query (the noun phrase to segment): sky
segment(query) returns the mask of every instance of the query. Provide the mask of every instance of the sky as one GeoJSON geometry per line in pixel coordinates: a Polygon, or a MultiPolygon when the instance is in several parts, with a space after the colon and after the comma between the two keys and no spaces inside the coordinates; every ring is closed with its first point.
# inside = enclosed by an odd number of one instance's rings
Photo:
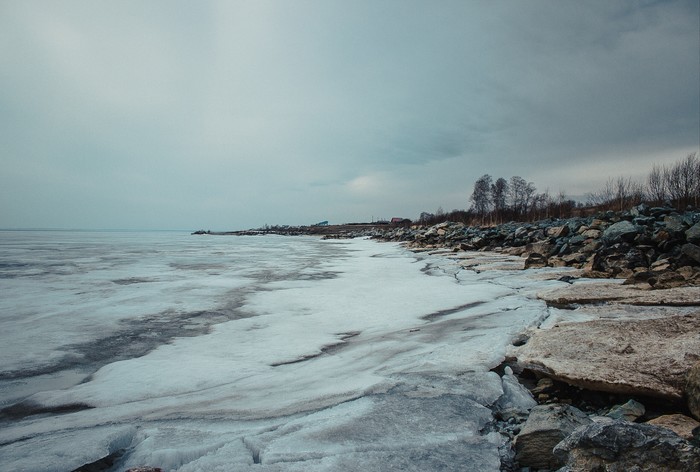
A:
{"type": "Polygon", "coordinates": [[[417,218],[422,211],[466,209],[475,179],[487,173],[496,178],[517,175],[533,182],[539,191],[579,196],[599,189],[610,177],[644,178],[653,164],[671,164],[700,149],[700,14],[698,1],[606,1],[366,0],[134,1],[0,0],[0,228],[169,229],[233,230],[276,224],[346,223],[396,217],[417,218]]]}

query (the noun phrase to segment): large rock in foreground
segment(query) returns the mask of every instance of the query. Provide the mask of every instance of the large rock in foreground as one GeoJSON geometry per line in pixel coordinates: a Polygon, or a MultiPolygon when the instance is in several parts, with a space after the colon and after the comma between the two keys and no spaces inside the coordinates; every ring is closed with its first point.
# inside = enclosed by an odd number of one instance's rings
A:
{"type": "Polygon", "coordinates": [[[697,362],[689,371],[687,375],[686,391],[688,407],[691,413],[696,419],[700,420],[700,362],[697,362]]]}
{"type": "Polygon", "coordinates": [[[554,448],[554,454],[567,464],[561,471],[571,472],[588,471],[626,472],[630,471],[645,472],[684,472],[700,470],[700,449],[694,446],[671,431],[658,426],[625,422],[615,422],[611,424],[602,424],[594,423],[578,429],[554,448]]]}
{"type": "Polygon", "coordinates": [[[514,351],[520,367],[544,374],[549,377],[583,388],[628,395],[643,395],[679,401],[683,398],[686,384],[686,373],[700,358],[700,312],[692,315],[674,316],[662,318],[626,321],[618,320],[599,320],[577,323],[563,323],[550,329],[537,330],[526,344],[514,351]]]}
{"type": "Polygon", "coordinates": [[[533,467],[541,469],[554,469],[564,464],[559,459],[553,455],[553,450],[556,445],[574,431],[577,427],[591,423],[587,415],[571,405],[550,404],[548,405],[539,405],[533,408],[521,432],[517,437],[515,443],[516,459],[521,466],[533,467]]]}

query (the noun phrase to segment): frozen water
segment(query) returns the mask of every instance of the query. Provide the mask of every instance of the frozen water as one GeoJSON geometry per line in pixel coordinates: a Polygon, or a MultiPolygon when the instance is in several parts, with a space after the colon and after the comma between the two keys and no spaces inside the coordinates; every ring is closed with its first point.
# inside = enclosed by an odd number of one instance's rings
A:
{"type": "MultiPolygon", "coordinates": [[[[504,359],[506,348],[516,333],[543,320],[548,310],[533,294],[557,284],[509,270],[472,271],[441,255],[413,255],[397,245],[362,240],[322,241],[314,238],[250,237],[194,237],[179,233],[64,233],[0,232],[0,329],[3,362],[0,368],[0,470],[69,470],[111,455],[115,472],[139,465],[159,466],[165,470],[499,470],[500,435],[488,432],[492,416],[490,408],[502,397],[507,380],[490,371],[504,359]]],[[[499,257],[488,255],[487,264],[496,265],[499,257]]]]}

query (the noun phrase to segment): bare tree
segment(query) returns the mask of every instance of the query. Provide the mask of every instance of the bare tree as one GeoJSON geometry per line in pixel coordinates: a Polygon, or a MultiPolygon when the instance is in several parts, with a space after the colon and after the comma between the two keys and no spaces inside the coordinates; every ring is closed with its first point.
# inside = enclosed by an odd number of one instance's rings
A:
{"type": "Polygon", "coordinates": [[[656,204],[662,204],[668,197],[668,193],[666,185],[666,179],[664,179],[665,171],[664,167],[656,164],[654,164],[647,178],[647,193],[650,200],[656,204]]]}
{"type": "Polygon", "coordinates": [[[509,186],[507,181],[501,177],[496,180],[491,186],[491,196],[496,222],[502,222],[504,213],[507,208],[507,199],[509,186]]]}
{"type": "Polygon", "coordinates": [[[695,190],[697,186],[697,181],[700,177],[697,171],[698,167],[698,161],[696,157],[696,152],[688,155],[685,159],[677,163],[674,167],[678,169],[675,173],[676,178],[680,181],[677,183],[678,193],[677,205],[680,210],[691,204],[697,201],[695,190]]]}
{"type": "Polygon", "coordinates": [[[475,182],[473,192],[470,198],[472,202],[472,209],[481,219],[483,223],[487,214],[489,213],[491,206],[491,194],[492,178],[489,174],[485,174],[475,182]]]}
{"type": "Polygon", "coordinates": [[[522,177],[514,176],[510,180],[509,189],[510,205],[515,216],[526,216],[532,202],[532,198],[536,190],[536,188],[532,182],[527,182],[522,177]]]}

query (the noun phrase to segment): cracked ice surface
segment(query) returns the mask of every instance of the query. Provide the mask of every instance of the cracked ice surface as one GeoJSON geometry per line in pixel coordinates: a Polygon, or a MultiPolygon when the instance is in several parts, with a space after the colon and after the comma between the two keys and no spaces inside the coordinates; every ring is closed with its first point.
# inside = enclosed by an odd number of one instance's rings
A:
{"type": "MultiPolygon", "coordinates": [[[[533,297],[537,291],[562,283],[530,278],[524,271],[469,271],[444,256],[414,255],[395,245],[362,240],[342,241],[275,237],[202,239],[196,244],[211,244],[205,249],[194,247],[191,239],[173,243],[173,255],[182,243],[190,252],[189,258],[160,253],[158,265],[146,255],[130,261],[120,245],[113,256],[127,261],[113,273],[101,266],[101,276],[114,282],[105,296],[105,284],[95,286],[101,295],[71,298],[69,285],[83,282],[80,273],[67,281],[49,277],[63,307],[71,303],[75,318],[55,317],[43,328],[37,318],[31,332],[52,341],[12,361],[13,370],[32,372],[44,355],[52,359],[71,359],[80,354],[96,361],[80,363],[80,370],[91,374],[83,382],[48,390],[30,374],[0,383],[4,407],[19,405],[22,414],[4,418],[0,435],[0,470],[70,470],[115,453],[114,471],[144,464],[174,471],[283,470],[499,470],[499,434],[489,432],[490,408],[503,393],[500,377],[489,370],[501,362],[513,334],[544,319],[547,308],[533,297]],[[100,296],[129,305],[133,300],[134,310],[119,311],[119,324],[112,315],[101,327],[108,334],[125,332],[140,336],[154,325],[142,319],[157,317],[197,328],[182,337],[161,331],[150,346],[132,357],[125,352],[89,357],[91,350],[100,351],[100,336],[94,329],[108,313],[109,300],[100,305],[100,296]],[[75,338],[87,321],[86,335],[77,349],[75,338]],[[23,397],[23,380],[34,387],[23,397]],[[65,332],[71,344],[54,339],[65,332]],[[173,317],[172,299],[177,299],[178,315],[173,317]],[[196,289],[187,285],[190,274],[196,289]]],[[[16,301],[21,304],[29,296],[23,293],[16,301]]],[[[61,373],[60,361],[53,371],[61,373]]]]}

